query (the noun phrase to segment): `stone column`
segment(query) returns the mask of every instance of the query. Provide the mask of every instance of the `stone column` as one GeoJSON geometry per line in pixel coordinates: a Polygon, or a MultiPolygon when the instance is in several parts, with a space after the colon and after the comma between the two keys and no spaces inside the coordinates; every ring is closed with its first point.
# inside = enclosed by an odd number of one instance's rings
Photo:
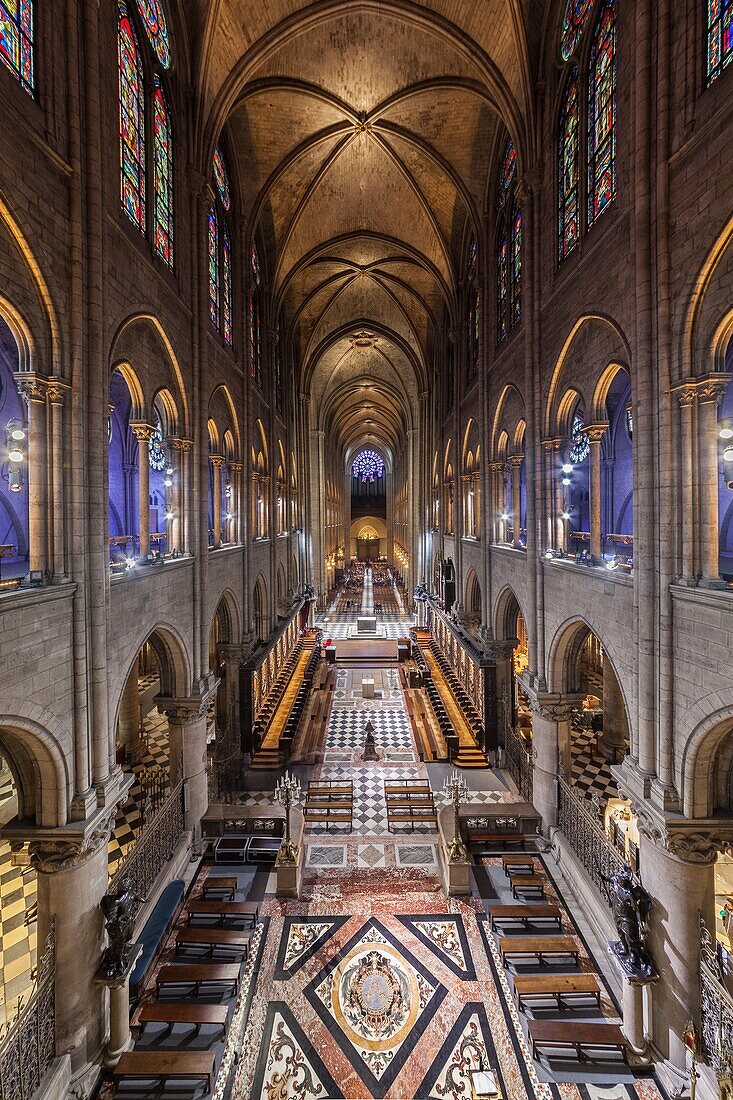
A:
{"type": "Polygon", "coordinates": [[[695,586],[695,560],[694,499],[693,422],[696,391],[694,380],[690,380],[676,390],[680,408],[680,505],[681,509],[680,522],[681,582],[690,586],[695,586]]]}
{"type": "Polygon", "coordinates": [[[628,725],[623,697],[614,671],[604,651],[602,663],[603,685],[602,705],[603,709],[603,733],[599,741],[599,747],[605,758],[613,763],[619,763],[625,754],[625,744],[628,737],[628,725]]]}
{"type": "Polygon", "coordinates": [[[601,445],[603,437],[608,427],[608,423],[597,422],[586,426],[584,430],[589,442],[590,456],[590,550],[592,558],[597,563],[601,558],[602,514],[601,474],[601,445]]]}
{"type": "Polygon", "coordinates": [[[139,520],[139,559],[145,562],[150,550],[149,509],[149,443],[156,429],[147,423],[130,421],[130,428],[138,442],[138,498],[139,520]]]}
{"type": "Polygon", "coordinates": [[[191,499],[189,495],[191,456],[193,449],[193,440],[180,438],[176,448],[180,455],[178,467],[177,488],[177,497],[179,509],[181,516],[179,527],[181,542],[179,549],[183,554],[190,555],[193,542],[192,525],[194,521],[194,511],[191,505],[191,499]]]}
{"type": "Polygon", "coordinates": [[[503,463],[495,462],[489,465],[490,483],[489,481],[490,491],[488,504],[489,520],[489,536],[492,543],[500,542],[500,514],[503,510],[500,499],[500,491],[503,463]]]}
{"type": "Polygon", "coordinates": [[[220,547],[222,538],[221,495],[222,484],[221,486],[222,471],[225,460],[222,454],[210,454],[209,460],[213,469],[213,497],[212,504],[213,526],[213,547],[220,547]]]}
{"type": "Polygon", "coordinates": [[[521,464],[523,460],[523,455],[519,454],[514,454],[509,457],[511,476],[512,510],[513,534],[514,532],[513,544],[516,548],[520,545],[521,529],[521,464]]]}
{"type": "Polygon", "coordinates": [[[231,510],[233,513],[233,518],[230,522],[230,540],[235,542],[240,545],[242,541],[242,524],[241,520],[242,512],[241,487],[241,474],[243,467],[242,463],[234,462],[230,462],[229,467],[232,491],[231,496],[231,510]]]}
{"type": "Polygon", "coordinates": [[[45,572],[48,566],[47,549],[47,483],[46,382],[34,374],[27,375],[15,374],[20,395],[27,403],[28,417],[27,447],[25,445],[25,475],[27,483],[29,515],[29,570],[45,572]]]}
{"type": "MultiPolygon", "coordinates": [[[[171,786],[175,786],[181,779],[184,783],[185,828],[197,838],[200,834],[200,822],[208,807],[208,789],[206,763],[206,719],[210,692],[205,698],[182,700],[156,698],[158,709],[164,711],[168,718],[169,728],[171,786]]],[[[218,686],[219,681],[216,677],[213,686],[214,691],[218,686]]]]}
{"type": "Polygon", "coordinates": [[[562,466],[562,457],[565,441],[561,439],[551,440],[552,450],[550,461],[550,471],[552,491],[551,496],[552,504],[551,508],[552,514],[551,518],[553,529],[553,544],[556,549],[565,552],[568,547],[568,530],[567,523],[562,517],[566,510],[565,503],[564,488],[562,484],[563,477],[562,466]]]}
{"type": "Polygon", "coordinates": [[[700,587],[721,588],[727,587],[719,574],[719,518],[718,514],[719,474],[719,442],[717,408],[731,376],[722,374],[716,377],[708,377],[699,383],[697,391],[698,400],[700,496],[700,563],[702,576],[699,582],[700,587]]]}
{"type": "Polygon", "coordinates": [[[83,838],[65,833],[63,839],[46,838],[30,842],[30,857],[37,874],[38,900],[38,944],[43,944],[54,925],[56,986],[55,997],[56,1027],[56,1050],[70,1055],[72,1075],[80,1073],[99,1056],[105,1038],[103,990],[95,981],[103,944],[104,921],[98,905],[108,888],[108,841],[115,815],[107,812],[97,829],[83,838]]]}
{"type": "Polygon", "coordinates": [[[650,914],[648,948],[661,978],[654,989],[653,1040],[660,1053],[682,1071],[685,1065],[685,1049],[682,1037],[687,1023],[691,1018],[699,1027],[699,974],[700,938],[699,915],[703,916],[709,929],[714,927],[714,863],[719,851],[719,842],[713,837],[699,833],[667,832],[656,817],[652,823],[640,814],[640,870],[643,884],[654,900],[650,914]]]}
{"type": "Polygon", "coordinates": [[[67,391],[71,388],[59,379],[50,378],[47,392],[51,408],[51,460],[49,464],[52,481],[52,570],[54,577],[60,578],[66,575],[66,563],[64,529],[64,481],[63,408],[67,391]]]}
{"type": "Polygon", "coordinates": [[[570,746],[570,716],[576,699],[568,700],[555,695],[540,695],[530,698],[533,714],[532,721],[534,758],[533,781],[533,803],[541,815],[545,832],[557,824],[557,790],[556,781],[559,776],[569,776],[571,763],[570,746]]]}
{"type": "Polygon", "coordinates": [[[136,657],[122,693],[119,712],[117,733],[119,742],[127,749],[132,750],[141,736],[141,718],[138,683],[139,669],[139,658],[136,657]]]}

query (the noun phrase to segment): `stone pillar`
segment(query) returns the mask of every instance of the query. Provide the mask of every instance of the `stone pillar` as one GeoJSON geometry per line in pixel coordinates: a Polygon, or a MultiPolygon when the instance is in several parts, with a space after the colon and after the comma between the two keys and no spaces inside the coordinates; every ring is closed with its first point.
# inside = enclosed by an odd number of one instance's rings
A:
{"type": "Polygon", "coordinates": [[[28,489],[29,525],[29,570],[46,572],[48,566],[47,551],[47,479],[46,382],[33,374],[27,376],[15,374],[20,395],[27,403],[28,419],[27,445],[25,449],[25,475],[28,489]]]}
{"type": "MultiPolygon", "coordinates": [[[[200,822],[208,807],[208,789],[206,763],[206,718],[211,691],[205,698],[180,700],[156,698],[158,709],[164,711],[169,720],[170,770],[172,787],[183,779],[184,787],[185,828],[193,833],[195,839],[200,835],[200,822]]],[[[213,684],[213,691],[218,687],[219,681],[217,677],[213,684]]]]}
{"type": "Polygon", "coordinates": [[[715,377],[710,377],[701,381],[697,388],[699,427],[698,435],[700,462],[699,466],[700,480],[700,552],[701,578],[699,582],[700,587],[723,588],[727,586],[719,575],[719,524],[718,505],[719,483],[719,440],[717,416],[717,407],[731,376],[726,374],[715,377]]]}
{"type": "Polygon", "coordinates": [[[562,457],[565,441],[560,439],[556,439],[552,441],[552,452],[550,458],[552,491],[551,496],[552,503],[551,507],[553,531],[553,544],[556,549],[565,552],[569,545],[567,523],[562,517],[565,510],[565,494],[562,482],[564,475],[562,471],[562,457]]]}
{"type": "Polygon", "coordinates": [[[230,509],[234,515],[230,523],[230,540],[238,544],[242,543],[242,525],[241,474],[244,464],[236,462],[229,462],[229,468],[232,488],[230,509]]]}
{"type": "Polygon", "coordinates": [[[64,839],[45,839],[30,842],[30,859],[37,873],[38,901],[38,944],[43,944],[54,924],[56,949],[55,959],[56,987],[55,999],[57,1052],[70,1054],[72,1074],[78,1074],[90,1063],[98,1059],[105,1037],[104,993],[95,980],[103,945],[104,919],[98,906],[108,887],[108,839],[115,820],[107,810],[107,816],[97,829],[83,838],[64,833],[64,839]]]}
{"type": "Polygon", "coordinates": [[[603,733],[599,741],[599,747],[605,758],[613,763],[620,763],[625,753],[625,746],[628,735],[628,725],[624,701],[615,673],[604,651],[602,664],[603,684],[602,706],[603,710],[603,733]]]}
{"type": "Polygon", "coordinates": [[[104,1058],[105,1067],[112,1068],[118,1063],[121,1056],[134,1045],[130,1028],[130,1005],[129,986],[131,970],[143,946],[138,944],[126,976],[118,982],[106,982],[109,993],[109,1037],[104,1058]]]}
{"type": "Polygon", "coordinates": [[[534,760],[533,777],[533,803],[542,817],[543,827],[545,831],[557,824],[557,790],[556,781],[559,776],[570,776],[570,717],[573,701],[561,700],[557,695],[538,695],[530,698],[533,713],[532,720],[534,760]]]}
{"type": "Polygon", "coordinates": [[[120,704],[117,733],[119,742],[127,749],[132,749],[141,736],[141,719],[138,684],[139,668],[139,658],[136,657],[124,688],[120,704]]]}
{"type": "Polygon", "coordinates": [[[49,380],[48,393],[51,409],[51,460],[49,464],[52,481],[52,570],[54,577],[60,578],[66,575],[65,539],[64,534],[64,463],[63,434],[63,409],[66,393],[69,387],[58,379],[54,378],[49,380]]]}
{"type": "Polygon", "coordinates": [[[589,442],[590,456],[590,551],[592,559],[597,563],[601,558],[602,513],[601,475],[601,445],[603,437],[609,424],[600,422],[585,426],[584,430],[589,442]]]}
{"type": "Polygon", "coordinates": [[[694,502],[693,421],[696,392],[694,380],[691,380],[676,390],[680,408],[680,486],[681,508],[680,522],[681,530],[681,572],[680,581],[690,586],[695,585],[695,571],[694,548],[695,543],[694,516],[694,502]]]}
{"type": "Polygon", "coordinates": [[[658,1050],[682,1072],[685,1066],[685,1049],[682,1036],[690,1018],[699,1026],[699,973],[700,939],[699,915],[703,916],[709,928],[714,927],[714,863],[719,851],[715,838],[699,834],[669,833],[655,820],[651,824],[640,815],[640,868],[643,885],[654,899],[649,920],[648,948],[661,978],[654,989],[653,1040],[658,1050]]]}
{"type": "Polygon", "coordinates": [[[141,422],[130,421],[130,428],[138,442],[138,498],[139,520],[139,558],[145,562],[150,550],[149,509],[149,443],[155,431],[154,426],[141,422]]]}
{"type": "Polygon", "coordinates": [[[223,456],[218,454],[210,454],[209,460],[213,469],[212,511],[213,521],[213,547],[220,547],[222,539],[222,526],[221,503],[222,481],[222,471],[225,461],[223,456]]]}
{"type": "Polygon", "coordinates": [[[513,544],[516,548],[520,545],[521,529],[521,464],[523,460],[523,455],[519,454],[509,456],[511,482],[512,506],[513,544]]]}

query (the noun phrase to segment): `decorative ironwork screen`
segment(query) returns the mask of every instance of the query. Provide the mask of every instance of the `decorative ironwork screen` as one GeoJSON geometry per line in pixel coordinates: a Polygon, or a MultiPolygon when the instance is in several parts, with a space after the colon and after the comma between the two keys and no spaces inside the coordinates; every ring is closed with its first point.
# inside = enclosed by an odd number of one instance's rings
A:
{"type": "Polygon", "coordinates": [[[591,879],[598,888],[602,898],[608,903],[603,884],[603,878],[608,878],[624,866],[624,859],[611,845],[599,823],[592,803],[578,793],[562,777],[558,777],[558,825],[591,879]]]}
{"type": "Polygon", "coordinates": [[[700,916],[700,1033],[702,1053],[718,1075],[728,1075],[733,1065],[733,998],[726,988],[713,934],[709,931],[703,917],[700,916]]]}
{"type": "Polygon", "coordinates": [[[0,1032],[0,1100],[28,1100],[39,1088],[55,1056],[55,930],[52,924],[36,967],[36,985],[27,1003],[19,1002],[16,1016],[5,1024],[0,1032]]]}
{"type": "Polygon", "coordinates": [[[154,817],[146,824],[132,849],[121,862],[110,884],[110,891],[117,888],[123,875],[130,875],[135,892],[146,900],[161,869],[172,855],[184,831],[183,781],[180,781],[154,817]]]}
{"type": "Polygon", "coordinates": [[[506,761],[506,767],[513,779],[521,796],[528,802],[532,802],[533,796],[533,760],[534,754],[532,748],[526,746],[522,737],[508,725],[504,730],[506,761]]]}

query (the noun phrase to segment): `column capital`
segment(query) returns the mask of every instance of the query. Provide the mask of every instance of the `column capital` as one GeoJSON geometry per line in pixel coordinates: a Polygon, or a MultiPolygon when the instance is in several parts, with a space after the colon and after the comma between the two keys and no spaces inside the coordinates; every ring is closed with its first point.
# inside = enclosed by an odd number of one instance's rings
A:
{"type": "Polygon", "coordinates": [[[672,392],[676,394],[680,407],[689,407],[693,405],[697,396],[697,382],[694,378],[690,378],[681,383],[672,387],[672,392]]]}
{"type": "Polygon", "coordinates": [[[572,714],[580,709],[585,693],[576,693],[570,694],[541,692],[528,687],[523,675],[520,680],[527,695],[532,712],[545,721],[557,723],[569,721],[572,714]]]}
{"type": "Polygon", "coordinates": [[[225,464],[226,460],[224,455],[216,453],[209,454],[209,460],[212,466],[216,469],[221,469],[225,464]]]}
{"type": "Polygon", "coordinates": [[[508,456],[507,460],[509,465],[515,467],[519,467],[524,459],[524,454],[520,453],[516,453],[508,456]]]}
{"type": "Polygon", "coordinates": [[[138,442],[149,442],[153,436],[156,430],[155,426],[142,421],[134,421],[130,420],[129,425],[130,429],[138,442]]]}
{"type": "Polygon", "coordinates": [[[243,463],[239,462],[229,462],[228,465],[230,471],[235,472],[241,472],[243,468],[243,463]]]}
{"type": "Polygon", "coordinates": [[[719,403],[732,376],[730,373],[717,373],[708,375],[698,380],[697,385],[698,398],[701,403],[708,402],[719,403]]]}
{"type": "Polygon", "coordinates": [[[47,387],[47,395],[52,405],[64,405],[67,393],[71,393],[71,385],[57,377],[49,377],[47,387]]]}
{"type": "Polygon", "coordinates": [[[155,697],[155,702],[158,710],[166,714],[171,723],[179,726],[192,725],[202,720],[207,714],[209,703],[220,681],[216,678],[213,687],[204,696],[184,699],[159,696],[155,697]]]}
{"type": "Polygon", "coordinates": [[[194,168],[189,168],[187,172],[187,179],[192,196],[195,200],[204,204],[210,204],[214,202],[215,198],[214,192],[209,178],[205,175],[194,168]]]}
{"type": "Polygon", "coordinates": [[[81,823],[82,829],[64,828],[33,831],[29,842],[29,854],[32,865],[39,872],[50,874],[68,870],[78,866],[96,853],[102,846],[106,846],[114,829],[117,806],[116,801],[113,807],[104,807],[104,813],[96,818],[86,830],[82,827],[87,823],[81,823]]]}
{"type": "Polygon", "coordinates": [[[21,398],[29,405],[33,402],[45,402],[47,384],[47,380],[34,372],[16,372],[14,375],[18,392],[21,398]]]}
{"type": "Polygon", "coordinates": [[[541,444],[544,450],[548,453],[559,451],[566,441],[560,437],[549,437],[541,440],[541,444]]]}
{"type": "Polygon", "coordinates": [[[172,436],[168,438],[172,450],[184,453],[192,451],[193,447],[193,440],[181,437],[172,436]]]}
{"type": "Polygon", "coordinates": [[[609,427],[609,421],[599,421],[585,425],[582,430],[587,437],[590,443],[600,443],[609,427]]]}

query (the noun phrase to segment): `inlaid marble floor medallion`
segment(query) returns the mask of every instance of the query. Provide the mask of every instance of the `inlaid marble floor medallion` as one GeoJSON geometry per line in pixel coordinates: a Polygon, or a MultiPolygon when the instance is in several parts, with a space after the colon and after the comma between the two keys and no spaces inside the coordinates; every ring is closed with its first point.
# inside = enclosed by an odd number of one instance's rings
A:
{"type": "Polygon", "coordinates": [[[383,1096],[400,1071],[425,1026],[447,993],[446,988],[377,920],[369,920],[304,990],[306,996],[368,1087],[372,1096],[383,1096]]]}
{"type": "Polygon", "coordinates": [[[320,1058],[311,1046],[292,1012],[284,1002],[271,1002],[268,1007],[258,1061],[249,1100],[341,1100],[343,1095],[320,1058]]]}
{"type": "Polygon", "coordinates": [[[281,936],[277,961],[274,976],[275,980],[287,980],[319,951],[330,937],[349,919],[345,916],[322,919],[304,916],[286,918],[281,936]]]}
{"type": "Polygon", "coordinates": [[[471,957],[463,921],[460,915],[438,916],[423,916],[399,915],[398,919],[423,943],[434,952],[443,964],[449,967],[460,979],[473,981],[477,978],[471,957]]]}

